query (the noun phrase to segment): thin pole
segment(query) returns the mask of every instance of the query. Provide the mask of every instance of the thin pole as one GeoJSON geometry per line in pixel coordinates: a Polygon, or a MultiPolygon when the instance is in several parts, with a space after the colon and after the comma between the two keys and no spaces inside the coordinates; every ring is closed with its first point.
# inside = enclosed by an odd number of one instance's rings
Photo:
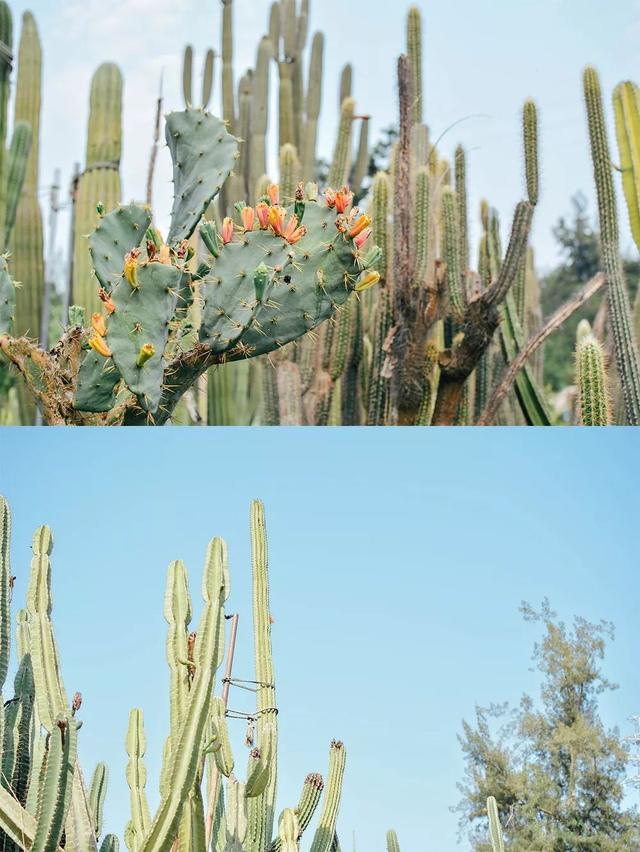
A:
{"type": "Polygon", "coordinates": [[[73,296],[72,289],[74,265],[75,229],[77,196],[78,186],[81,174],[80,167],[80,163],[75,163],[70,189],[71,213],[69,235],[69,251],[68,274],[68,282],[63,295],[62,306],[62,322],[66,326],[68,322],[68,311],[73,296]]]}
{"type": "Polygon", "coordinates": [[[55,258],[58,215],[60,209],[59,198],[61,174],[59,169],[55,169],[53,184],[50,189],[49,229],[48,238],[48,257],[45,272],[45,282],[43,306],[40,334],[41,347],[46,351],[49,347],[49,329],[51,296],[54,280],[55,258]]]}
{"type": "MultiPolygon", "coordinates": [[[[222,699],[225,709],[227,708],[230,688],[230,683],[235,652],[239,616],[238,613],[228,617],[231,622],[230,634],[225,669],[222,692],[222,699]]],[[[207,811],[205,835],[206,841],[205,849],[210,849],[213,821],[214,815],[216,807],[219,787],[219,773],[215,763],[212,769],[207,811]]]]}

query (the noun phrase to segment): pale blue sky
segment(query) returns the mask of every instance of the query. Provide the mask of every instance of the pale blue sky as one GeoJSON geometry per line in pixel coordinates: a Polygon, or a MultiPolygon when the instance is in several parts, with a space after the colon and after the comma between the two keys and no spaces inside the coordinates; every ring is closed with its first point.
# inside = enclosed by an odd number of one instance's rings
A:
{"type": "MultiPolygon", "coordinates": [[[[232,588],[229,610],[242,614],[237,676],[251,679],[248,509],[256,495],[266,502],[271,551],[273,632],[281,728],[280,805],[293,803],[305,773],[325,770],[329,739],[343,737],[349,752],[340,829],[346,852],[355,828],[360,850],[383,851],[386,828],[396,827],[404,850],[456,850],[456,816],[447,809],[455,803],[463,766],[456,738],[462,718],[472,718],[475,703],[518,699],[523,690],[536,691],[537,677],[527,669],[538,628],[522,622],[517,610],[522,598],[538,605],[545,594],[567,621],[575,614],[615,621],[618,635],[606,658],[606,674],[622,688],[603,699],[603,720],[630,734],[629,715],[640,712],[637,666],[637,529],[640,464],[634,430],[528,430],[470,430],[178,430],[4,430],[0,435],[0,490],[11,502],[14,517],[13,572],[16,576],[15,607],[24,597],[33,528],[45,521],[54,529],[53,577],[54,617],[67,689],[84,693],[80,750],[87,771],[101,758],[112,767],[105,825],[121,835],[127,816],[124,740],[129,707],[143,706],[148,724],[149,787],[154,797],[167,718],[167,670],[164,654],[163,588],[166,566],[174,557],[186,560],[197,600],[203,554],[210,536],[223,535],[229,542],[232,588]]],[[[245,693],[236,693],[232,705],[247,708],[245,693]]],[[[236,724],[237,753],[244,730],[236,724]]]]}
{"type": "MultiPolygon", "coordinates": [[[[580,188],[593,198],[580,80],[582,66],[591,62],[600,68],[607,94],[622,78],[640,79],[637,45],[640,34],[640,4],[635,0],[497,0],[480,4],[473,0],[421,0],[425,29],[426,116],[435,138],[455,121],[474,115],[445,136],[442,149],[449,152],[461,140],[469,149],[473,210],[484,195],[502,212],[505,223],[523,192],[518,113],[527,95],[538,99],[542,122],[542,194],[535,235],[541,266],[549,265],[556,257],[550,230],[560,214],[570,211],[570,197],[580,188]]],[[[110,59],[121,64],[126,76],[124,175],[125,199],[143,197],[159,74],[164,68],[167,109],[181,106],[179,83],[182,47],[189,41],[197,47],[199,62],[207,46],[219,46],[221,9],[218,0],[114,0],[106,6],[103,0],[12,0],[16,17],[26,8],[34,9],[43,36],[46,66],[44,100],[42,184],[49,183],[55,167],[62,168],[66,187],[74,160],[83,161],[90,75],[99,62],[110,59]]],[[[321,152],[330,155],[337,118],[337,80],[341,65],[350,60],[355,68],[355,93],[360,111],[372,114],[374,132],[396,120],[394,60],[404,48],[404,16],[410,2],[312,0],[312,28],[324,30],[327,41],[324,103],[321,124],[321,152]]],[[[253,64],[256,45],[266,25],[268,0],[234,0],[236,67],[240,71],[253,64]]],[[[156,190],[158,220],[164,223],[170,203],[168,159],[163,154],[156,190]]],[[[624,246],[633,250],[625,227],[624,246]]]]}

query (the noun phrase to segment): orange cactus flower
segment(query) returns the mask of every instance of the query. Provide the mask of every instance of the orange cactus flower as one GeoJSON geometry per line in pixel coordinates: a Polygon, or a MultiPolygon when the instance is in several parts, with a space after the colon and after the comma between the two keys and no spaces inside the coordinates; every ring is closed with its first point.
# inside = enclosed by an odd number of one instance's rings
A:
{"type": "Polygon", "coordinates": [[[101,337],[105,337],[106,333],[106,326],[104,318],[101,314],[97,313],[93,313],[91,323],[93,328],[101,337]]]}
{"type": "Polygon", "coordinates": [[[272,205],[277,206],[280,204],[280,192],[278,184],[270,184],[267,190],[267,194],[269,198],[272,205]]]}
{"type": "Polygon", "coordinates": [[[286,214],[286,209],[277,205],[269,208],[268,221],[271,228],[276,236],[284,236],[284,225],[286,214]]]}
{"type": "Polygon", "coordinates": [[[363,213],[354,223],[349,231],[349,237],[353,239],[364,231],[371,226],[372,222],[371,217],[363,213]]]}
{"type": "Polygon", "coordinates": [[[336,210],[340,213],[345,213],[347,209],[353,201],[353,192],[351,192],[347,186],[345,186],[335,194],[335,204],[336,210]]]}
{"type": "Polygon", "coordinates": [[[259,202],[255,209],[256,214],[258,218],[260,228],[263,230],[267,230],[269,223],[269,212],[270,208],[269,205],[264,202],[259,202]]]}
{"type": "Polygon", "coordinates": [[[379,272],[370,270],[364,274],[355,286],[355,291],[359,293],[364,291],[380,282],[380,276],[379,272]]]}
{"type": "Polygon", "coordinates": [[[246,206],[242,209],[241,213],[241,217],[243,225],[245,231],[249,231],[253,230],[254,225],[255,221],[255,212],[253,207],[246,206]]]}
{"type": "Polygon", "coordinates": [[[231,242],[233,238],[234,232],[234,225],[232,217],[225,217],[223,221],[222,232],[222,240],[225,245],[231,242]]]}
{"type": "Polygon", "coordinates": [[[101,336],[96,334],[92,336],[89,340],[89,346],[95,351],[99,354],[106,358],[110,357],[112,353],[105,341],[101,336]]]}

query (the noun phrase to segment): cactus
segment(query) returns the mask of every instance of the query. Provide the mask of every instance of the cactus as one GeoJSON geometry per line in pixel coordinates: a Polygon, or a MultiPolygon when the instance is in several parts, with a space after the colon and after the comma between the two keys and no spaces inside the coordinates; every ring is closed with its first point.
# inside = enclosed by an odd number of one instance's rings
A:
{"type": "Polygon", "coordinates": [[[611,409],[604,351],[602,346],[593,335],[587,320],[582,320],[578,327],[576,353],[576,382],[579,394],[578,407],[581,424],[587,426],[605,426],[611,424],[611,409]]]}
{"type": "MultiPolygon", "coordinates": [[[[24,122],[31,127],[31,145],[24,185],[17,208],[11,249],[12,259],[12,273],[22,284],[17,292],[14,330],[18,335],[41,336],[44,283],[44,260],[42,216],[38,199],[39,181],[39,145],[41,70],[41,46],[34,18],[28,11],[24,16],[20,41],[17,85],[15,105],[15,123],[24,122]]],[[[22,423],[32,423],[35,412],[33,403],[26,395],[20,393],[22,423]]]]}
{"type": "Polygon", "coordinates": [[[83,306],[89,315],[100,308],[89,250],[88,238],[98,223],[97,206],[107,213],[117,208],[121,198],[120,164],[122,131],[122,76],[118,66],[107,63],[97,69],[92,80],[85,170],[78,181],[74,211],[74,240],[72,298],[74,303],[83,306]]]}
{"type": "Polygon", "coordinates": [[[583,78],[584,92],[589,128],[595,182],[597,192],[600,223],[600,238],[603,263],[608,282],[609,307],[612,326],[617,366],[621,381],[627,419],[630,425],[638,425],[640,421],[640,363],[625,278],[619,251],[619,236],[615,194],[609,146],[607,136],[599,77],[595,69],[590,67],[585,70],[583,78]]]}
{"type": "Polygon", "coordinates": [[[395,831],[389,830],[386,838],[387,852],[400,852],[400,848],[397,836],[395,831]]]}
{"type": "MultiPolygon", "coordinates": [[[[256,710],[249,718],[256,722],[257,747],[250,750],[247,780],[241,783],[233,774],[234,762],[227,730],[227,719],[238,715],[227,711],[226,700],[214,694],[217,672],[222,662],[225,639],[225,603],[230,592],[226,544],[220,539],[212,539],[207,550],[202,587],[204,605],[197,631],[190,634],[191,606],[185,565],[177,561],[169,566],[164,609],[168,624],[167,655],[170,671],[170,730],[164,751],[159,806],[152,818],[146,796],[145,740],[142,710],[131,710],[126,740],[127,763],[126,776],[130,791],[131,816],[124,833],[129,852],[177,849],[186,852],[208,848],[203,783],[205,763],[212,756],[218,773],[228,778],[224,796],[217,775],[209,775],[212,848],[249,852],[294,852],[321,801],[325,784],[316,773],[306,776],[297,808],[284,808],[274,833],[277,760],[276,696],[271,644],[267,544],[263,504],[256,500],[251,506],[251,522],[256,710]]],[[[33,538],[33,557],[26,610],[18,619],[18,649],[23,658],[16,677],[16,697],[5,705],[1,720],[10,726],[0,740],[5,777],[0,790],[0,830],[4,847],[19,851],[59,852],[60,848],[85,852],[97,850],[102,828],[107,776],[106,764],[98,764],[87,793],[77,756],[80,698],[77,694],[69,708],[64,695],[51,620],[50,572],[53,541],[49,527],[39,527],[33,538]],[[42,762],[34,761],[37,741],[29,712],[25,713],[34,682],[29,679],[30,652],[33,656],[38,717],[48,729],[42,762]],[[37,794],[30,805],[25,788],[26,777],[37,794]],[[25,750],[31,761],[31,772],[25,771],[25,750]],[[5,772],[12,761],[13,772],[5,772]]],[[[336,827],[345,763],[345,746],[335,741],[331,744],[328,780],[319,822],[312,844],[313,852],[328,852],[335,847],[336,827]]],[[[10,514],[6,501],[0,497],[0,610],[0,683],[4,681],[9,662],[10,514]]],[[[118,836],[106,833],[99,849],[118,852],[118,836]]]]}
{"type": "Polygon", "coordinates": [[[309,186],[306,197],[296,187],[295,200],[287,209],[279,204],[279,187],[269,187],[269,204],[263,201],[255,208],[237,204],[241,227],[226,217],[219,234],[214,223],[200,220],[229,175],[237,157],[237,142],[218,119],[200,110],[189,109],[167,116],[167,141],[173,158],[175,194],[167,243],[151,224],[151,212],[134,204],[101,216],[88,242],[103,311],[91,313],[91,329],[72,327],[64,340],[74,353],[61,360],[74,368],[74,376],[63,380],[57,376],[60,360],[32,347],[28,341],[0,337],[0,345],[21,370],[28,351],[29,367],[23,371],[38,399],[47,422],[56,422],[65,398],[59,396],[62,385],[76,384],[74,407],[82,421],[83,413],[106,414],[110,423],[166,422],[183,394],[211,364],[244,359],[278,349],[329,319],[352,294],[374,284],[379,278],[371,271],[378,261],[379,251],[366,245],[371,220],[352,206],[352,195],[346,190],[327,192],[327,200],[318,201],[317,187],[309,186]],[[199,233],[211,256],[195,273],[189,265],[194,252],[188,241],[201,221],[199,233]],[[194,302],[196,285],[205,299],[194,349],[181,342],[194,332],[188,308],[194,302]],[[118,388],[124,386],[134,397],[122,408],[117,405],[118,388]]]}
{"type": "Polygon", "coordinates": [[[489,834],[493,852],[505,852],[504,842],[502,832],[502,828],[500,823],[497,805],[495,798],[491,796],[487,799],[487,808],[489,823],[489,834]]]}

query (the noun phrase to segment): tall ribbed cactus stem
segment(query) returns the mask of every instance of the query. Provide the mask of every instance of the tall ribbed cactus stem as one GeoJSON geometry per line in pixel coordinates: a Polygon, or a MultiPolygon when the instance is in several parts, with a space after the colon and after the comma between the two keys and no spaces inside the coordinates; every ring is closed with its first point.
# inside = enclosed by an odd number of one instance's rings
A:
{"type": "Polygon", "coordinates": [[[409,11],[407,22],[407,51],[410,65],[413,97],[413,123],[422,125],[423,119],[423,92],[422,87],[423,83],[422,64],[422,29],[420,12],[417,6],[412,6],[409,11]]]}
{"type": "Polygon", "coordinates": [[[487,807],[489,823],[489,834],[493,852],[505,852],[505,848],[504,843],[501,824],[500,823],[496,799],[491,795],[487,801],[487,807]]]}
{"type": "Polygon", "coordinates": [[[591,144],[591,149],[599,209],[601,249],[604,267],[608,282],[609,306],[613,332],[616,360],[621,381],[627,419],[630,425],[640,425],[640,364],[632,320],[628,294],[619,248],[619,236],[613,176],[599,77],[595,69],[590,67],[585,70],[583,81],[591,144]]]}
{"type": "Polygon", "coordinates": [[[101,304],[98,295],[98,283],[95,277],[89,251],[88,237],[95,229],[99,219],[96,207],[100,204],[106,214],[116,208],[121,200],[120,162],[122,141],[122,76],[118,66],[108,63],[100,66],[94,75],[91,86],[90,109],[85,170],[78,181],[75,208],[72,302],[84,308],[87,316],[100,310],[101,304]]]}
{"type": "MultiPolygon", "coordinates": [[[[44,286],[44,251],[42,214],[38,199],[39,179],[39,136],[41,101],[42,63],[42,51],[35,20],[29,11],[24,14],[19,50],[19,58],[15,108],[15,123],[24,122],[31,127],[31,145],[25,180],[17,208],[11,248],[12,256],[11,263],[12,275],[22,284],[16,291],[16,299],[14,333],[18,334],[43,339],[43,347],[47,347],[48,329],[42,329],[44,286]]],[[[21,422],[25,425],[33,424],[36,410],[35,401],[21,381],[18,392],[21,422]]]]}
{"type": "Polygon", "coordinates": [[[400,852],[400,848],[399,843],[396,832],[393,830],[388,830],[386,838],[387,852],[400,852]]]}
{"type": "Polygon", "coordinates": [[[346,758],[346,751],[342,742],[334,740],[331,745],[328,776],[323,805],[318,824],[311,847],[311,852],[331,852],[336,834],[336,825],[342,791],[342,787],[346,758]]]}

